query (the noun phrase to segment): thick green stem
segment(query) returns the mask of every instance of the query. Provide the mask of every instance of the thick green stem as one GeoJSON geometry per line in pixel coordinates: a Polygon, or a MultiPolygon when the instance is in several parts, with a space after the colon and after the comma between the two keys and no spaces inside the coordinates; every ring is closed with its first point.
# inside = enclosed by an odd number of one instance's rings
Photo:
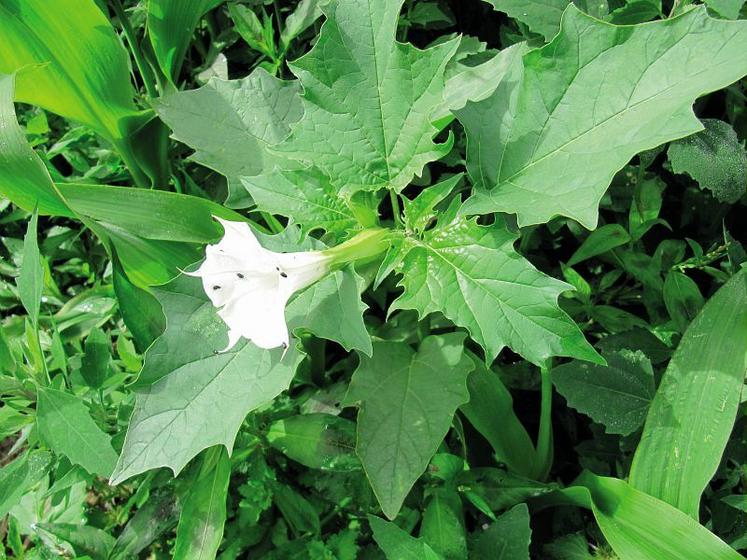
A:
{"type": "Polygon", "coordinates": [[[388,249],[390,244],[389,237],[390,233],[389,230],[382,228],[371,228],[362,231],[350,239],[337,246],[328,249],[322,252],[326,255],[332,257],[331,267],[336,268],[341,268],[352,261],[368,259],[378,256],[383,253],[388,249]]]}
{"type": "Polygon", "coordinates": [[[401,227],[402,225],[401,213],[399,201],[397,193],[392,190],[389,190],[389,196],[393,214],[394,220],[397,226],[401,227]]]}
{"type": "Polygon", "coordinates": [[[541,402],[540,421],[538,433],[536,450],[537,462],[535,473],[538,480],[544,480],[547,476],[552,466],[554,453],[553,448],[552,422],[551,418],[552,408],[552,383],[550,370],[547,368],[541,368],[541,402]]]}

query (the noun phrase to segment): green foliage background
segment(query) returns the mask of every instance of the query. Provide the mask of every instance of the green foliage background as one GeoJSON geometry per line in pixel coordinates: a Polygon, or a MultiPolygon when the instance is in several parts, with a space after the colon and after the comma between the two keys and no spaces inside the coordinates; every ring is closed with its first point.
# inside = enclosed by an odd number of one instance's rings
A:
{"type": "Polygon", "coordinates": [[[742,223],[747,197],[747,11],[742,0],[599,0],[139,0],[7,0],[0,3],[0,547],[0,558],[357,559],[737,559],[747,550],[747,410],[743,393],[747,364],[747,240],[742,223]],[[286,310],[292,347],[265,351],[244,340],[225,354],[226,327],[195,278],[183,275],[224,232],[212,216],[251,223],[262,245],[275,252],[330,248],[374,227],[387,230],[386,250],[336,271],[292,299],[286,310]]]}

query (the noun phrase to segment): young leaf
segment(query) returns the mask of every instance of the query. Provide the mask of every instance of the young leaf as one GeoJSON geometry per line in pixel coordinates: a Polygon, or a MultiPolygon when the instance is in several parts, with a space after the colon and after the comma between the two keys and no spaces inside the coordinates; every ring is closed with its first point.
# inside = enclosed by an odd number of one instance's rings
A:
{"type": "Polygon", "coordinates": [[[421,476],[448,430],[457,407],[467,401],[469,396],[466,386],[466,376],[473,368],[472,362],[463,352],[464,334],[451,333],[444,335],[426,337],[417,353],[404,343],[390,342],[376,342],[372,358],[361,356],[361,362],[354,374],[344,402],[347,406],[359,402],[357,451],[372,487],[386,516],[393,520],[416,480],[421,476]]]}
{"type": "Polygon", "coordinates": [[[224,525],[226,518],[226,500],[231,470],[231,463],[225,449],[218,448],[215,454],[217,458],[213,461],[206,460],[203,468],[192,485],[183,505],[176,533],[176,542],[173,554],[174,560],[207,560],[215,558],[222,538],[224,525]]]}
{"type": "Polygon", "coordinates": [[[146,27],[156,58],[165,76],[172,82],[177,82],[183,60],[195,29],[201,18],[208,11],[219,4],[223,0],[148,0],[146,27]]]}
{"type": "Polygon", "coordinates": [[[431,161],[441,158],[452,148],[452,139],[437,145],[432,139],[437,130],[431,123],[432,110],[441,102],[444,88],[443,74],[446,63],[459,44],[454,40],[423,50],[394,41],[402,0],[382,0],[375,2],[353,2],[333,0],[322,8],[328,18],[311,52],[289,65],[304,87],[304,116],[293,128],[291,136],[274,150],[318,168],[341,193],[349,195],[359,190],[371,191],[388,188],[400,191],[431,161]]]}
{"type": "Polygon", "coordinates": [[[43,478],[52,466],[52,454],[46,451],[35,450],[27,453],[0,468],[0,518],[4,518],[7,513],[18,503],[26,492],[43,478]]]}
{"type": "Polygon", "coordinates": [[[682,333],[696,316],[704,304],[704,299],[697,284],[690,277],[679,271],[673,270],[668,273],[663,286],[663,295],[664,303],[670,316],[676,324],[678,328],[682,333]]]}
{"type": "Polygon", "coordinates": [[[475,368],[468,378],[467,383],[470,395],[469,402],[461,406],[460,409],[475,429],[487,439],[493,449],[496,460],[507,465],[509,469],[517,474],[530,478],[534,477],[537,458],[532,440],[514,412],[512,396],[495,372],[487,368],[483,362],[471,355],[475,368]]]}
{"type": "Polygon", "coordinates": [[[69,543],[73,548],[76,554],[80,556],[90,556],[93,560],[108,559],[116,539],[103,530],[92,526],[63,523],[41,523],[37,526],[44,531],[49,533],[69,543]]]}
{"type": "Polygon", "coordinates": [[[423,518],[420,530],[420,537],[442,557],[446,560],[467,560],[467,545],[461,499],[458,493],[454,489],[436,488],[433,492],[423,514],[423,518]]]}
{"type": "MultiPolygon", "coordinates": [[[[155,101],[154,107],[160,117],[173,131],[173,137],[195,149],[192,159],[224,175],[229,181],[228,206],[240,208],[250,205],[251,201],[238,181],[239,177],[257,175],[271,171],[282,159],[268,150],[269,146],[280,142],[290,134],[290,125],[301,117],[303,111],[300,100],[300,88],[298,82],[284,82],[273,77],[259,67],[247,77],[239,80],[226,80],[213,79],[199,89],[174,93],[155,101]]],[[[283,163],[285,169],[290,163],[283,163]]]]}
{"type": "Polygon", "coordinates": [[[531,540],[530,516],[526,504],[518,504],[502,515],[477,537],[474,549],[470,558],[476,560],[529,560],[529,547],[531,540]]]}
{"type": "Polygon", "coordinates": [[[28,224],[23,246],[23,260],[20,274],[17,280],[17,284],[21,301],[29,316],[33,327],[37,329],[44,281],[44,271],[38,244],[37,233],[38,214],[35,210],[28,224]]]}
{"type": "Polygon", "coordinates": [[[111,444],[111,438],[96,425],[83,401],[75,395],[50,388],[39,388],[37,394],[37,426],[41,437],[54,452],[65,456],[74,464],[80,465],[90,473],[108,477],[114,469],[117,456],[111,444]]]}
{"type": "Polygon", "coordinates": [[[711,298],[685,332],[679,345],[664,374],[649,411],[641,440],[634,456],[630,474],[631,485],[676,507],[697,520],[701,494],[716,471],[732,430],[739,405],[747,364],[747,274],[744,270],[738,273],[711,298]]]}
{"type": "Polygon", "coordinates": [[[627,435],[633,432],[642,425],[655,392],[654,376],[650,361],[642,352],[634,352],[623,350],[604,354],[608,365],[604,366],[576,361],[561,365],[552,370],[552,380],[559,393],[565,397],[571,407],[589,416],[606,427],[607,433],[627,435]]]}
{"type": "Polygon", "coordinates": [[[549,42],[558,32],[560,28],[561,18],[566,8],[569,4],[569,0],[485,0],[497,10],[504,12],[513,18],[527,25],[530,30],[543,36],[549,42]]]}
{"type": "Polygon", "coordinates": [[[368,520],[373,532],[374,539],[386,556],[387,560],[443,560],[425,541],[413,537],[398,527],[395,523],[386,521],[370,514],[368,520]]]}
{"type": "Polygon", "coordinates": [[[623,245],[629,242],[631,238],[625,228],[618,224],[608,224],[593,230],[567,262],[567,266],[573,266],[588,259],[605,253],[616,247],[623,245]]]}
{"type": "Polygon", "coordinates": [[[387,257],[382,270],[394,259],[394,270],[405,273],[399,283],[406,291],[392,304],[391,309],[415,309],[421,317],[438,310],[456,324],[466,328],[472,337],[485,349],[487,360],[492,361],[506,345],[533,363],[541,364],[551,356],[568,356],[598,362],[599,357],[570,318],[557,304],[558,295],[571,287],[541,273],[515,251],[513,245],[518,236],[508,230],[499,216],[492,226],[480,226],[474,221],[457,215],[453,207],[441,217],[436,226],[419,237],[407,236],[387,257]]]}
{"type": "Polygon", "coordinates": [[[105,381],[108,375],[108,369],[111,358],[110,342],[109,338],[103,330],[95,327],[90,333],[86,339],[84,348],[85,352],[81,361],[81,367],[80,371],[88,386],[95,389],[101,388],[105,381]]]}
{"type": "Polygon", "coordinates": [[[739,140],[735,131],[728,123],[715,119],[702,119],[704,128],[701,132],[674,142],[670,145],[667,154],[674,173],[686,173],[698,182],[701,188],[709,189],[720,202],[734,203],[744,195],[747,182],[747,152],[739,140]]]}
{"type": "Polygon", "coordinates": [[[676,18],[620,28],[584,15],[571,3],[564,13],[560,32],[547,47],[529,52],[513,70],[511,79],[504,79],[491,96],[456,112],[468,135],[468,169],[477,191],[463,208],[463,213],[516,212],[520,226],[546,222],[555,215],[571,217],[590,229],[596,227],[598,203],[615,173],[639,152],[702,130],[702,124],[694,117],[691,106],[697,97],[725,86],[747,74],[747,59],[742,54],[747,38],[747,21],[732,22],[708,18],[704,8],[693,9],[676,18]]]}

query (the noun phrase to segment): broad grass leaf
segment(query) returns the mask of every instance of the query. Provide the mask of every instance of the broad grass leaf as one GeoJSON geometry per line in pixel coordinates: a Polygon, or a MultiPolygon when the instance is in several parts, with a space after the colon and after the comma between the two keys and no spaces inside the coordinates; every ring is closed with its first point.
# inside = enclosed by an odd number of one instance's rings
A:
{"type": "Polygon", "coordinates": [[[222,2],[222,0],[147,0],[147,11],[146,28],[155,56],[164,75],[172,82],[177,82],[186,52],[195,30],[200,20],[205,13],[222,2]]]}
{"type": "Polygon", "coordinates": [[[218,448],[212,452],[208,452],[202,468],[197,474],[184,501],[176,532],[176,540],[173,553],[174,560],[208,560],[215,559],[222,539],[223,531],[227,515],[226,502],[231,471],[231,462],[225,449],[218,448]]]}
{"type": "Polygon", "coordinates": [[[655,393],[654,373],[650,362],[641,351],[622,350],[603,354],[608,364],[606,366],[575,361],[558,366],[552,370],[552,380],[559,393],[565,397],[571,407],[589,416],[595,421],[605,426],[607,433],[627,435],[638,429],[643,423],[655,393]]]}
{"type": "Polygon", "coordinates": [[[37,392],[37,425],[41,438],[54,452],[65,456],[73,463],[81,466],[89,473],[108,477],[113,471],[117,456],[111,444],[111,438],[96,425],[83,401],[78,396],[51,388],[39,388],[37,392]]]}
{"type": "Polygon", "coordinates": [[[709,300],[685,332],[663,376],[646,419],[642,437],[634,456],[630,474],[630,485],[676,507],[694,519],[698,519],[701,494],[716,471],[732,430],[738,410],[747,364],[747,273],[741,270],[709,300]]]}
{"type": "Polygon", "coordinates": [[[0,7],[0,72],[18,72],[15,100],[40,106],[52,112],[90,127],[115,145],[139,182],[145,182],[144,172],[135,161],[135,147],[128,140],[152,118],[152,111],[140,111],[133,102],[134,91],[131,85],[128,54],[107,18],[93,0],[56,0],[52,3],[42,0],[7,0],[0,7]]]}
{"type": "Polygon", "coordinates": [[[620,560],[659,560],[666,558],[709,560],[736,560],[743,557],[703,526],[674,507],[635,488],[622,480],[598,476],[586,471],[571,486],[540,498],[537,503],[543,505],[557,505],[570,504],[591,509],[602,532],[620,560]]]}
{"type": "Polygon", "coordinates": [[[500,516],[486,529],[478,534],[470,558],[476,560],[529,560],[529,548],[531,541],[530,515],[526,504],[518,504],[500,516]]]}
{"type": "Polygon", "coordinates": [[[734,203],[744,195],[747,182],[747,152],[739,140],[735,131],[728,123],[715,119],[702,119],[704,130],[698,133],[670,144],[667,155],[675,173],[685,173],[697,181],[701,188],[709,189],[720,202],[734,203]]]}
{"type": "MultiPolygon", "coordinates": [[[[290,125],[298,120],[303,112],[298,81],[283,81],[275,78],[259,67],[246,78],[235,80],[212,79],[204,86],[194,90],[172,93],[154,102],[154,107],[160,117],[172,129],[174,138],[196,150],[192,159],[224,175],[229,183],[228,206],[238,208],[249,206],[253,202],[239,182],[240,177],[254,176],[269,172],[285,158],[270,152],[268,147],[283,141],[290,133],[290,125]]],[[[294,167],[291,162],[283,163],[283,169],[294,167]]]]}
{"type": "Polygon", "coordinates": [[[424,540],[413,537],[392,522],[388,522],[376,516],[369,515],[368,520],[372,530],[374,539],[386,556],[387,560],[444,560],[424,540]]]}
{"type": "Polygon", "coordinates": [[[703,126],[694,116],[691,104],[702,95],[725,87],[747,74],[747,58],[743,56],[747,35],[747,22],[718,20],[708,17],[702,6],[674,18],[632,26],[612,26],[584,14],[571,4],[563,14],[560,33],[546,47],[527,53],[490,97],[456,112],[466,130],[468,141],[467,166],[476,191],[464,206],[464,213],[508,212],[517,214],[520,226],[543,223],[557,215],[573,218],[591,230],[597,225],[598,203],[616,173],[637,153],[702,130],[703,126]]]}
{"type": "Polygon", "coordinates": [[[454,40],[423,50],[395,41],[397,23],[403,0],[386,0],[355,2],[333,0],[322,7],[327,19],[314,46],[310,52],[289,65],[304,87],[304,115],[294,126],[290,138],[274,148],[278,152],[319,169],[342,194],[349,195],[360,190],[374,191],[386,187],[400,192],[430,162],[441,158],[451,149],[453,138],[437,145],[432,139],[438,130],[430,123],[434,107],[441,103],[444,89],[444,68],[459,44],[454,40]]]}
{"type": "Polygon", "coordinates": [[[542,364],[552,356],[567,356],[597,362],[602,361],[572,320],[557,304],[559,294],[569,289],[569,285],[540,273],[512,247],[518,236],[509,231],[499,216],[491,226],[479,226],[475,220],[456,215],[456,208],[453,204],[440,218],[436,226],[419,237],[409,235],[393,247],[381,269],[389,267],[403,274],[400,284],[405,292],[392,304],[391,309],[415,309],[421,317],[439,311],[456,324],[467,329],[473,339],[485,349],[487,361],[492,361],[506,345],[534,364],[542,364]]]}
{"type": "Polygon", "coordinates": [[[405,498],[418,478],[422,475],[450,427],[455,410],[469,399],[465,378],[474,366],[463,350],[464,335],[459,333],[425,337],[417,353],[404,343],[392,342],[375,342],[372,358],[361,356],[361,363],[353,375],[344,403],[347,407],[359,402],[356,451],[384,513],[390,520],[396,516],[405,498]]]}

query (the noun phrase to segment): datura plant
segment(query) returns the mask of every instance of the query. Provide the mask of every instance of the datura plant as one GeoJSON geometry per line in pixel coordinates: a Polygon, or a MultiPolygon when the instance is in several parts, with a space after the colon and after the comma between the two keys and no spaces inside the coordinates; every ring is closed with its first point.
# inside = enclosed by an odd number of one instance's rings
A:
{"type": "Polygon", "coordinates": [[[745,374],[747,370],[747,242],[742,219],[747,201],[747,7],[737,0],[1,0],[0,10],[0,558],[355,560],[569,560],[731,560],[747,550],[745,374]]]}

